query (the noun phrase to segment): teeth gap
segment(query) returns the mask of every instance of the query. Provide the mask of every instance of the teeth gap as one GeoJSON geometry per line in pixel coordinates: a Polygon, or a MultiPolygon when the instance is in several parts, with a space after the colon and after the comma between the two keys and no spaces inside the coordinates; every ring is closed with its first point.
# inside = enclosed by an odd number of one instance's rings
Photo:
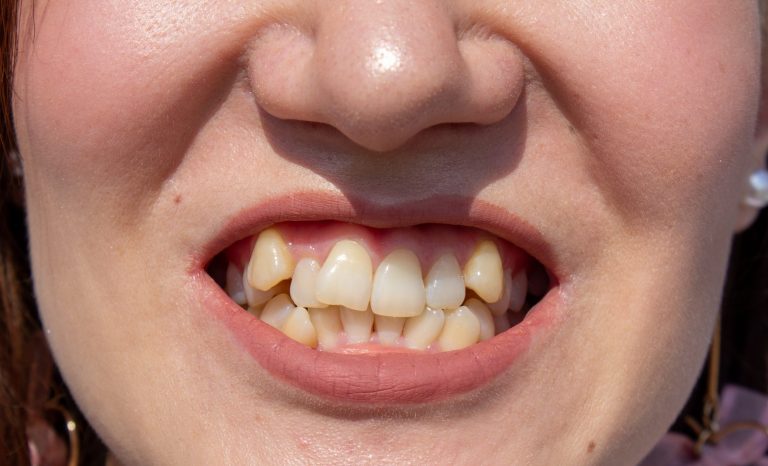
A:
{"type": "MultiPolygon", "coordinates": [[[[470,338],[461,333],[468,328],[474,329],[481,321],[485,338],[488,338],[488,318],[492,319],[492,336],[499,335],[523,321],[528,312],[555,286],[546,269],[534,259],[528,256],[525,272],[527,280],[525,297],[520,310],[509,309],[498,316],[499,309],[494,310],[473,289],[466,289],[461,307],[442,311],[441,320],[437,318],[439,312],[426,309],[417,316],[396,317],[405,321],[401,335],[395,338],[390,335],[383,342],[377,331],[377,325],[373,324],[367,340],[363,343],[349,346],[348,341],[360,342],[366,326],[370,316],[363,318],[365,313],[372,313],[370,303],[365,311],[349,309],[339,312],[342,308],[334,303],[316,303],[302,307],[289,298],[292,278],[281,280],[273,288],[264,291],[248,289],[247,263],[242,271],[232,266],[223,251],[211,260],[206,269],[211,278],[246,310],[258,318],[269,301],[280,298],[284,301],[288,297],[288,304],[299,308],[292,313],[291,324],[278,329],[290,337],[307,345],[325,351],[341,351],[345,352],[366,351],[360,346],[369,344],[381,348],[385,347],[429,351],[443,351],[440,340],[455,342],[442,334],[452,332],[460,338],[470,338]],[[325,311],[323,322],[328,322],[329,315],[346,313],[345,322],[355,322],[354,328],[345,329],[343,324],[339,327],[331,321],[331,327],[342,329],[329,333],[327,328],[315,329],[317,312],[312,310],[314,306],[325,311]],[[242,283],[239,288],[228,284],[227,276],[232,276],[234,272],[238,273],[242,283]],[[248,292],[249,299],[254,299],[257,303],[243,303],[243,285],[248,292]],[[430,312],[434,313],[418,323],[408,322],[430,312]],[[471,305],[470,301],[477,303],[486,310],[478,310],[471,305]],[[406,335],[418,335],[413,342],[406,335]],[[326,342],[336,340],[336,348],[326,342]],[[441,325],[434,336],[436,325],[441,325]],[[301,335],[291,335],[298,330],[301,335]],[[349,317],[360,317],[351,321],[349,317]]],[[[422,272],[424,278],[430,269],[425,267],[422,272]]],[[[454,347],[448,343],[447,348],[456,349],[467,345],[454,347]]],[[[474,338],[478,343],[481,339],[479,335],[474,338]]],[[[503,296],[499,302],[505,302],[503,296]]]]}

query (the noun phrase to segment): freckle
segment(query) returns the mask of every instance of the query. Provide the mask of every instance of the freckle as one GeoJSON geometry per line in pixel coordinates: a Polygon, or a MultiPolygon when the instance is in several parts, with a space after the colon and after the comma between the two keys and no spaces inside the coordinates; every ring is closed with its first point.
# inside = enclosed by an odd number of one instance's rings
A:
{"type": "Polygon", "coordinates": [[[590,441],[588,445],[587,452],[587,453],[591,453],[595,450],[596,446],[596,444],[594,441],[590,441]]]}
{"type": "Polygon", "coordinates": [[[182,200],[182,196],[179,194],[177,194],[174,198],[174,203],[176,204],[180,204],[182,200]]]}

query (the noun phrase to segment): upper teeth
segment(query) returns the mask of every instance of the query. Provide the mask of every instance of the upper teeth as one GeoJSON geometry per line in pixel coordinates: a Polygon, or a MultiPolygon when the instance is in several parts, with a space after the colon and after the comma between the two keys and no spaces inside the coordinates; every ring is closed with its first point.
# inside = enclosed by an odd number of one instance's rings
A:
{"type": "Polygon", "coordinates": [[[261,320],[281,330],[288,336],[311,347],[332,348],[341,342],[362,343],[373,339],[382,344],[399,344],[402,335],[402,345],[416,349],[425,349],[436,343],[435,349],[457,349],[494,336],[499,330],[496,326],[507,326],[506,311],[522,309],[528,289],[525,270],[504,269],[497,245],[492,240],[483,240],[478,243],[462,269],[454,254],[446,251],[433,262],[425,278],[418,257],[412,250],[402,248],[393,250],[380,262],[374,273],[372,260],[366,248],[358,242],[347,239],[338,241],[332,248],[322,264],[313,257],[294,258],[287,243],[274,227],[262,232],[257,239],[244,275],[231,263],[228,268],[226,290],[238,304],[247,304],[253,310],[260,309],[261,320]],[[479,297],[466,299],[467,288],[479,297]]]}

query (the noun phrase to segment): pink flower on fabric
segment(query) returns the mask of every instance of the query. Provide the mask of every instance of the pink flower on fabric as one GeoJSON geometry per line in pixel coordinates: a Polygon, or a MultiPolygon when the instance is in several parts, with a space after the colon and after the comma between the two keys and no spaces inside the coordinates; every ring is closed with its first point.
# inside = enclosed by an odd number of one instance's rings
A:
{"type": "MultiPolygon", "coordinates": [[[[694,451],[695,441],[681,434],[671,433],[666,434],[639,466],[768,466],[768,432],[755,428],[750,429],[735,429],[726,435],[715,445],[705,444],[699,457],[694,451]]],[[[768,396],[737,386],[729,385],[724,388],[720,402],[719,424],[722,430],[726,430],[737,423],[750,422],[768,426],[768,396]]]]}

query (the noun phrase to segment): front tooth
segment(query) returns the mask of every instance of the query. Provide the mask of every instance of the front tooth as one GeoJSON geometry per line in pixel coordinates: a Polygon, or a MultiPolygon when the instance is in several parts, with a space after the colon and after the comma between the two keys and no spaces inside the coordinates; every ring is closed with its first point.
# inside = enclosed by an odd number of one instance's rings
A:
{"type": "Polygon", "coordinates": [[[528,288],[527,275],[525,270],[521,270],[511,278],[509,289],[510,287],[510,302],[508,308],[516,312],[520,311],[524,306],[528,288]]]}
{"type": "Polygon", "coordinates": [[[247,299],[242,274],[233,263],[229,263],[226,272],[226,283],[225,288],[228,295],[239,305],[243,305],[247,304],[247,299]]]}
{"type": "Polygon", "coordinates": [[[508,311],[511,302],[512,282],[511,269],[505,269],[503,276],[503,289],[501,297],[498,301],[492,303],[488,303],[488,307],[495,316],[502,315],[508,311]]]}
{"type": "Polygon", "coordinates": [[[438,339],[438,343],[443,351],[450,351],[465,348],[477,342],[480,336],[480,322],[473,312],[464,305],[452,311],[446,312],[443,329],[438,339]]]}
{"type": "Polygon", "coordinates": [[[319,271],[316,283],[316,299],[327,305],[339,305],[360,311],[367,310],[371,293],[372,279],[372,262],[367,252],[359,243],[349,240],[343,240],[336,243],[319,271]]]}
{"type": "Polygon", "coordinates": [[[464,306],[470,309],[475,316],[479,320],[480,330],[479,339],[482,341],[492,338],[495,334],[495,328],[493,315],[486,305],[482,301],[472,298],[466,301],[464,306]]]}
{"type": "Polygon", "coordinates": [[[374,314],[392,317],[411,317],[419,315],[423,310],[426,304],[425,291],[419,259],[412,251],[405,249],[399,249],[392,252],[384,258],[376,270],[373,280],[371,299],[371,308],[374,314]]]}
{"type": "Polygon", "coordinates": [[[294,262],[287,245],[278,231],[272,227],[261,232],[256,242],[248,267],[248,281],[255,289],[266,291],[273,287],[279,282],[292,276],[294,266],[294,262]]]}
{"type": "Polygon", "coordinates": [[[306,309],[302,307],[295,307],[290,313],[282,328],[283,333],[290,338],[296,341],[312,348],[316,348],[318,339],[316,330],[310,319],[310,315],[306,309]]]}
{"type": "Polygon", "coordinates": [[[487,302],[496,302],[501,298],[503,286],[503,277],[502,262],[497,248],[494,242],[489,240],[483,240],[478,244],[473,253],[465,265],[464,270],[464,278],[466,287],[476,292],[479,297],[487,302]]]}
{"type": "Polygon", "coordinates": [[[297,264],[294,271],[290,286],[290,296],[296,305],[308,308],[321,308],[327,305],[318,301],[316,297],[316,283],[318,274],[320,270],[320,266],[319,262],[311,258],[303,258],[297,264]]]}
{"type": "Polygon", "coordinates": [[[457,260],[453,254],[444,254],[438,258],[429,271],[426,278],[426,302],[428,307],[435,309],[454,309],[460,307],[465,298],[465,285],[461,269],[457,260]]]}
{"type": "Polygon", "coordinates": [[[374,315],[374,327],[380,343],[386,345],[394,345],[402,333],[406,319],[402,317],[393,317],[378,315],[374,315]]]}
{"type": "Polygon", "coordinates": [[[339,336],[343,329],[338,308],[334,306],[323,308],[312,308],[308,309],[311,320],[315,327],[320,345],[323,349],[332,348],[336,346],[338,342],[339,336]]]}
{"type": "Polygon", "coordinates": [[[279,294],[268,302],[262,311],[260,317],[262,321],[278,329],[281,329],[295,307],[287,294],[279,294]]]}
{"type": "Polygon", "coordinates": [[[374,319],[372,312],[362,312],[357,310],[349,309],[345,307],[340,307],[340,318],[344,328],[347,338],[348,344],[365,343],[369,342],[372,330],[374,319]]]}
{"type": "Polygon", "coordinates": [[[415,317],[407,319],[403,330],[403,334],[406,346],[412,349],[426,349],[440,334],[444,324],[445,319],[444,312],[439,309],[426,308],[423,313],[415,317]]]}

